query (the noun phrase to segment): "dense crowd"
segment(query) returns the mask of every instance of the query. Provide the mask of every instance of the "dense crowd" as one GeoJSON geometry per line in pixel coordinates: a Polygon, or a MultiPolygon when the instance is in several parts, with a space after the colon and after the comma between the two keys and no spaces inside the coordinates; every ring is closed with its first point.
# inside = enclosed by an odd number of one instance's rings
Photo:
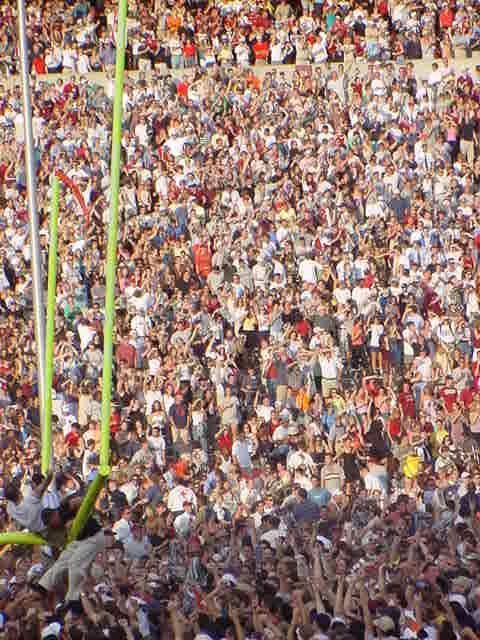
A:
{"type": "MultiPolygon", "coordinates": [[[[354,640],[364,638],[475,639],[480,617],[480,467],[479,324],[480,164],[478,157],[480,82],[446,57],[434,62],[426,78],[416,77],[413,64],[370,63],[364,74],[341,65],[335,70],[268,70],[261,80],[252,69],[217,65],[177,80],[159,73],[126,80],[117,281],[111,475],[79,540],[64,548],[65,532],[99,466],[105,249],[109,216],[112,85],[97,86],[77,76],[50,84],[34,78],[33,102],[42,254],[46,265],[52,174],[60,169],[78,189],[62,188],[54,388],[54,470],[45,480],[39,474],[40,442],[20,90],[13,87],[0,97],[0,450],[1,530],[26,530],[43,535],[49,545],[5,547],[0,557],[0,627],[6,639],[279,639],[354,640]]],[[[227,3],[218,10],[221,20],[239,24],[244,4],[227,3]]],[[[187,5],[179,14],[202,16],[213,10],[187,5]]],[[[148,21],[170,10],[163,6],[138,14],[148,21]]],[[[314,20],[325,19],[323,5],[314,5],[314,20]]],[[[43,3],[44,16],[59,3],[43,3]]],[[[354,7],[338,6],[347,18],[354,7]]],[[[8,31],[8,3],[2,7],[8,31]]]]}
{"type": "MultiPolygon", "coordinates": [[[[127,27],[127,68],[145,70],[164,64],[174,69],[220,65],[272,64],[371,61],[402,61],[422,58],[431,59],[458,54],[469,56],[480,44],[480,20],[478,4],[475,0],[432,0],[420,4],[411,0],[392,1],[348,0],[254,0],[247,2],[232,0],[186,0],[174,1],[147,0],[129,2],[129,17],[127,27]]],[[[108,71],[114,63],[117,16],[117,3],[112,0],[45,0],[28,4],[28,23],[32,73],[108,71]]],[[[0,73],[15,73],[18,63],[16,35],[15,0],[4,0],[0,9],[0,73]]]]}

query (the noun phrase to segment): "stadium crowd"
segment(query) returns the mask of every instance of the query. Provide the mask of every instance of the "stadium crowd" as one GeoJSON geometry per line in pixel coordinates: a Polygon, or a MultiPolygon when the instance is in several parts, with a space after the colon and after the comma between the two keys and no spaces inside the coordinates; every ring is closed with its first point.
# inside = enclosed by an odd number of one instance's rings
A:
{"type": "MultiPolygon", "coordinates": [[[[411,0],[392,1],[316,0],[253,0],[246,2],[231,0],[186,0],[174,1],[147,0],[129,2],[127,67],[144,70],[163,63],[174,69],[199,66],[205,68],[217,64],[279,64],[335,61],[349,63],[354,60],[399,61],[423,58],[450,57],[456,50],[469,54],[479,47],[480,27],[478,4],[475,0],[418,2],[411,0]]],[[[112,0],[45,0],[28,4],[28,23],[33,73],[108,71],[115,58],[116,3],[112,0]]],[[[0,70],[4,73],[15,73],[18,63],[16,47],[15,0],[4,0],[0,9],[0,70]]]]}
{"type": "MultiPolygon", "coordinates": [[[[79,540],[64,549],[65,533],[88,486],[98,473],[101,407],[104,267],[110,196],[110,137],[113,84],[96,85],[77,74],[50,84],[35,76],[56,47],[62,70],[77,48],[91,60],[111,49],[112,3],[65,3],[59,28],[59,2],[31,6],[34,131],[43,259],[46,266],[52,174],[59,169],[66,177],[61,206],[53,418],[55,466],[49,478],[40,477],[40,428],[33,329],[21,96],[18,86],[3,90],[0,104],[0,530],[39,532],[49,545],[5,547],[0,554],[0,634],[9,639],[296,640],[476,639],[480,623],[480,368],[479,250],[480,238],[479,79],[451,61],[459,24],[468,23],[475,34],[476,5],[310,3],[293,8],[283,1],[275,7],[241,3],[145,3],[132,11],[130,66],[142,68],[141,59],[196,69],[175,78],[154,67],[127,78],[125,87],[113,396],[111,475],[79,540]],[[275,42],[292,44],[298,63],[302,42],[323,51],[336,41],[346,63],[331,69],[300,66],[294,73],[275,66],[256,76],[254,68],[231,62],[253,62],[264,36],[272,62],[275,42]],[[418,76],[403,43],[415,35],[426,58],[428,35],[441,47],[425,79],[418,76]],[[365,51],[367,66],[361,73],[351,63],[365,51]],[[249,53],[242,60],[240,34],[249,53]],[[93,35],[79,40],[78,27],[93,35]],[[153,48],[145,56],[146,33],[153,48]],[[369,55],[382,39],[382,52],[369,55]]],[[[1,6],[5,68],[12,73],[15,60],[11,2],[1,6]]],[[[114,49],[98,66],[107,70],[114,58],[114,49]]]]}

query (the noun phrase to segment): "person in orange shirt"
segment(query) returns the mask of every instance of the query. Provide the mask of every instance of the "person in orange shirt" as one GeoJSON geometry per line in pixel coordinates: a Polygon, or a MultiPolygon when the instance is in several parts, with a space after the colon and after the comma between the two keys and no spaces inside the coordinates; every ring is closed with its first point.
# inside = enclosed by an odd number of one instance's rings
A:
{"type": "Polygon", "coordinates": [[[166,21],[168,30],[175,33],[178,32],[178,31],[182,24],[182,19],[180,15],[180,14],[175,11],[174,11],[167,17],[166,21]]]}
{"type": "Polygon", "coordinates": [[[190,476],[189,465],[187,461],[188,459],[188,455],[183,455],[175,462],[170,466],[171,470],[174,474],[177,479],[184,479],[190,476]]]}
{"type": "Polygon", "coordinates": [[[298,409],[302,412],[306,413],[308,411],[311,399],[309,393],[308,388],[308,384],[304,384],[299,390],[296,397],[296,405],[298,409]]]}

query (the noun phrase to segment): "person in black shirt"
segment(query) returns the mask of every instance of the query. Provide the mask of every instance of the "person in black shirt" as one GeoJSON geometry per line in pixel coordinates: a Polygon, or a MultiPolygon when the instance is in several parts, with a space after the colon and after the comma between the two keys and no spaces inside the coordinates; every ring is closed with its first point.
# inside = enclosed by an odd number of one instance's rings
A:
{"type": "Polygon", "coordinates": [[[475,153],[475,145],[477,142],[476,130],[478,125],[474,109],[463,110],[460,121],[460,151],[467,161],[470,167],[473,168],[475,153]]]}
{"type": "MultiPolygon", "coordinates": [[[[106,549],[106,538],[112,535],[105,532],[95,518],[89,517],[77,540],[73,541],[65,547],[54,564],[42,577],[38,583],[38,590],[45,594],[55,589],[56,585],[63,579],[64,575],[68,574],[68,588],[65,601],[59,605],[59,609],[65,610],[73,603],[79,602],[81,586],[95,557],[106,549]]],[[[43,509],[42,514],[42,519],[47,529],[44,537],[56,548],[63,546],[68,529],[68,525],[74,518],[82,502],[82,497],[74,496],[63,501],[58,509],[43,509]]],[[[110,546],[113,542],[113,536],[110,540],[110,546]]]]}
{"type": "Polygon", "coordinates": [[[100,502],[100,506],[103,512],[110,512],[114,521],[117,521],[120,517],[123,510],[128,506],[128,502],[125,493],[118,488],[118,484],[115,478],[110,478],[108,482],[108,490],[100,502]]]}

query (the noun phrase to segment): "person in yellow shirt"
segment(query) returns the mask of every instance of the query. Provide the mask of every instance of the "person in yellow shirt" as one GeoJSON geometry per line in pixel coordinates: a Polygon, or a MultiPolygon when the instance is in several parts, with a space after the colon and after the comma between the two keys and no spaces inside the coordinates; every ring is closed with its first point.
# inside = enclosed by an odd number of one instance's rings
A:
{"type": "Polygon", "coordinates": [[[309,395],[308,384],[304,384],[299,390],[297,394],[296,400],[296,404],[299,411],[304,412],[304,413],[308,411],[311,399],[309,395]]]}

